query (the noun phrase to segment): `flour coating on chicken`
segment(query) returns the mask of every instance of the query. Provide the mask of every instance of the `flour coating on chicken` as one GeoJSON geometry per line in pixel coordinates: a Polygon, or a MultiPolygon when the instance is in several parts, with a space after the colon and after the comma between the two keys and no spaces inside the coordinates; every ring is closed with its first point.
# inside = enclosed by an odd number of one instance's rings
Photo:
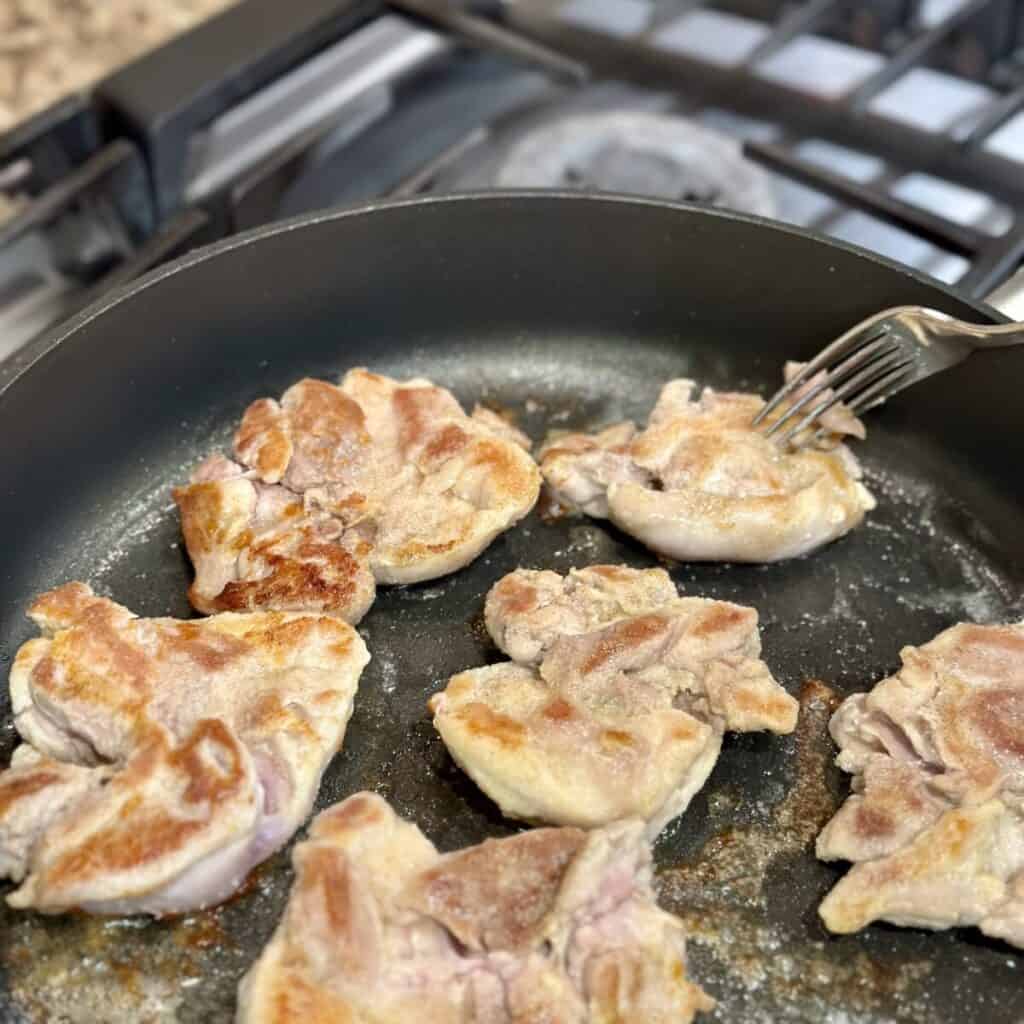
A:
{"type": "Polygon", "coordinates": [[[679,596],[664,569],[638,570],[620,566],[594,566],[561,576],[551,571],[518,570],[497,583],[486,600],[485,620],[497,645],[516,660],[458,673],[430,702],[434,724],[455,760],[509,817],[590,828],[626,817],[642,818],[651,837],[686,808],[713,768],[725,730],[791,732],[795,726],[798,704],[776,682],[761,657],[756,610],[725,602],[679,596]]]}
{"type": "Polygon", "coordinates": [[[9,676],[15,725],[24,743],[0,778],[0,874],[22,884],[7,897],[11,906],[57,912],[75,908],[98,913],[175,913],[211,905],[231,896],[254,866],[285,844],[312,809],[323,770],[342,744],[360,674],[370,656],[353,628],[331,616],[290,613],[222,614],[199,621],[138,618],[120,604],[95,596],[85,584],[71,583],[38,597],[28,613],[44,635],[22,645],[9,676]]]}
{"type": "Polygon", "coordinates": [[[853,793],[818,837],[817,852],[821,859],[853,861],[854,865],[822,902],[820,914],[832,932],[854,932],[877,920],[933,929],[972,925],[1024,949],[1024,624],[1001,626],[959,624],[922,646],[902,649],[902,669],[867,692],[847,698],[834,715],[829,728],[841,751],[836,762],[853,776],[853,793]]]}
{"type": "Polygon", "coordinates": [[[238,1024],[290,1024],[297,1021],[344,1021],[353,1024],[593,1024],[623,1020],[635,1024],[685,1024],[715,1004],[686,976],[685,939],[680,921],[657,907],[651,889],[652,861],[638,821],[621,822],[588,834],[576,829],[540,829],[441,855],[415,825],[401,820],[379,796],[361,792],[320,814],[293,855],[296,879],[282,921],[263,953],[239,986],[238,1024]]]}
{"type": "Polygon", "coordinates": [[[811,447],[788,452],[750,427],[765,402],[754,394],[717,392],[708,387],[695,399],[695,382],[681,379],[666,383],[643,431],[628,421],[591,434],[552,436],[540,451],[541,472],[557,501],[596,517],[607,518],[656,552],[678,559],[759,562],[776,561],[809,552],[850,531],[876,503],[861,481],[861,470],[850,450],[837,441],[844,433],[863,437],[863,425],[840,406],[824,416],[822,425],[833,432],[826,448],[811,447]]]}
{"type": "Polygon", "coordinates": [[[269,609],[326,612],[357,623],[373,601],[376,583],[412,583],[451,573],[472,561],[495,537],[525,515],[536,502],[541,480],[526,437],[491,411],[478,408],[468,417],[450,392],[419,379],[403,383],[362,370],[351,370],[339,386],[308,378],[289,388],[279,402],[263,398],[248,406],[234,439],[234,461],[215,455],[196,469],[189,485],[175,489],[186,546],[197,573],[189,597],[200,612],[269,609]]]}

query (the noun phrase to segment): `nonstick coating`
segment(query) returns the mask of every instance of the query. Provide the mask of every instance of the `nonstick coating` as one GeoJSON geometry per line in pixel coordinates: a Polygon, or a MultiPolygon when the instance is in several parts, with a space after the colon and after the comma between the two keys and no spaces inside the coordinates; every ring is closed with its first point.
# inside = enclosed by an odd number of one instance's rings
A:
{"type": "MultiPolygon", "coordinates": [[[[0,571],[0,673],[31,632],[22,612],[32,596],[67,579],[82,578],[143,615],[191,615],[184,594],[189,575],[168,491],[204,453],[225,446],[245,404],[307,375],[331,378],[358,364],[401,377],[427,375],[459,395],[512,413],[536,440],[551,428],[590,428],[626,416],[644,419],[663,380],[684,375],[718,387],[774,389],[784,359],[807,356],[853,321],[888,305],[918,302],[979,320],[993,317],[933,283],[854,250],[745,218],[656,203],[547,195],[443,199],[326,216],[262,231],[200,253],[95,307],[53,338],[54,347],[0,396],[0,522],[7,546],[0,571]]],[[[795,737],[730,736],[708,785],[656,845],[661,901],[691,926],[691,973],[721,1002],[711,1019],[734,1021],[1019,1021],[1024,1014],[1021,954],[970,929],[936,934],[877,925],[854,937],[829,937],[817,920],[816,904],[843,870],[814,860],[813,839],[848,787],[834,767],[825,722],[837,699],[870,686],[898,664],[897,651],[962,618],[988,622],[1021,617],[1024,543],[1018,511],[1024,485],[1024,352],[1006,350],[977,356],[954,373],[935,378],[871,417],[868,441],[859,448],[880,506],[856,532],[814,555],[773,566],[673,565],[672,574],[682,591],[754,604],[760,611],[766,662],[804,706],[795,737]]],[[[446,850],[514,830],[453,765],[429,723],[425,702],[455,671],[498,659],[480,624],[487,588],[517,565],[563,570],[599,561],[654,564],[646,550],[602,523],[574,517],[546,523],[535,513],[455,576],[409,588],[384,589],[360,628],[374,657],[362,680],[345,747],[326,773],[319,808],[363,787],[380,792],[446,850]]],[[[0,912],[1,1016],[5,1021],[231,1020],[236,982],[275,927],[291,882],[287,850],[259,870],[243,894],[220,909],[164,923],[0,912]]],[[[16,738],[5,706],[1,758],[9,755],[16,738]]]]}

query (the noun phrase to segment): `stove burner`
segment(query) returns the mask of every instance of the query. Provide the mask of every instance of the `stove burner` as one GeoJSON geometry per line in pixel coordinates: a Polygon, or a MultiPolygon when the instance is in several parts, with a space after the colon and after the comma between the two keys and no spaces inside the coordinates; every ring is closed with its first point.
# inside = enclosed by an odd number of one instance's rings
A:
{"type": "Polygon", "coordinates": [[[752,163],[741,156],[737,142],[682,117],[625,111],[573,116],[554,121],[523,134],[498,169],[495,184],[501,187],[536,187],[618,192],[707,204],[765,216],[773,215],[777,204],[767,176],[752,163]]]}

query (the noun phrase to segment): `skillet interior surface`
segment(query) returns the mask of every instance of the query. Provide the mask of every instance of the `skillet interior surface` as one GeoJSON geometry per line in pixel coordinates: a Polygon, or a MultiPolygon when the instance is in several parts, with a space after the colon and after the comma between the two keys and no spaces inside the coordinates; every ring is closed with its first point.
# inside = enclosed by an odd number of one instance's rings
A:
{"type": "MultiPolygon", "coordinates": [[[[809,355],[852,321],[891,304],[918,302],[977,319],[987,315],[931,283],[849,249],[734,216],[614,199],[519,196],[435,201],[327,217],[234,243],[168,274],[158,273],[104,311],[83,316],[52,351],[0,396],[0,522],[8,544],[0,570],[0,674],[31,631],[22,613],[31,596],[69,578],[83,579],[141,614],[190,616],[184,593],[189,574],[168,492],[206,452],[224,447],[246,403],[306,375],[332,378],[358,364],[401,377],[423,375],[452,388],[464,403],[482,402],[511,413],[536,440],[549,428],[594,427],[626,416],[644,420],[664,379],[685,375],[720,388],[775,388],[783,359],[809,355]]],[[[708,784],[656,846],[660,899],[691,926],[691,974],[720,1001],[711,1019],[738,1021],[1012,1021],[1024,1016],[1021,954],[970,929],[936,934],[877,925],[854,937],[829,937],[816,918],[817,903],[843,870],[814,860],[813,838],[846,792],[825,726],[835,702],[895,669],[901,645],[922,642],[954,621],[1021,619],[1024,534],[1019,528],[1024,411],[1015,383],[1024,377],[1024,351],[981,354],[952,375],[935,378],[871,417],[868,441],[858,449],[880,506],[857,531],[815,555],[773,566],[673,565],[672,576],[684,591],[758,606],[766,661],[803,707],[794,737],[730,736],[708,784]]],[[[455,671],[499,659],[480,623],[483,597],[495,580],[518,565],[562,570],[599,561],[655,564],[646,550],[605,524],[577,517],[544,522],[536,512],[461,573],[421,586],[383,590],[360,628],[374,657],[364,673],[344,749],[326,773],[319,808],[363,787],[379,791],[445,850],[515,830],[454,766],[430,725],[425,702],[455,671]]],[[[286,850],[257,871],[242,895],[216,910],[166,922],[0,912],[1,1019],[230,1021],[236,984],[278,921],[291,878],[286,850]]],[[[3,707],[1,764],[16,743],[8,705],[3,707]]]]}

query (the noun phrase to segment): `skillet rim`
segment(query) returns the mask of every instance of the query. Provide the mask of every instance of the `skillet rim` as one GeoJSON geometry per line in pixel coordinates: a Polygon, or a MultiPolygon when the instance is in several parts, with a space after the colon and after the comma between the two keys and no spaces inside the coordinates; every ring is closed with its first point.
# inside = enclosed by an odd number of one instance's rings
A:
{"type": "MultiPolygon", "coordinates": [[[[275,221],[199,247],[116,288],[22,346],[6,360],[10,376],[0,382],[0,417],[4,397],[28,378],[32,369],[69,341],[87,324],[160,283],[166,278],[271,237],[312,226],[384,213],[396,209],[454,203],[494,205],[510,202],[536,204],[573,202],[595,206],[618,205],[653,208],[670,214],[731,221],[807,240],[828,250],[838,250],[896,272],[971,307],[991,323],[1008,323],[1009,318],[983,301],[975,299],[925,273],[857,245],[827,235],[770,218],[696,204],[617,193],[584,193],[579,191],[539,189],[490,190],[486,189],[400,199],[378,199],[363,203],[342,205],[275,221]]],[[[0,379],[5,364],[0,361],[0,379]]]]}
{"type": "MultiPolygon", "coordinates": [[[[561,192],[516,190],[512,192],[487,192],[422,198],[397,202],[384,201],[304,215],[261,227],[194,250],[109,293],[38,339],[41,347],[31,352],[31,361],[20,367],[8,383],[0,385],[0,423],[5,414],[3,399],[15,393],[14,383],[21,382],[20,388],[33,388],[33,376],[28,372],[48,357],[58,358],[62,344],[74,344],[76,335],[97,318],[170,276],[221,254],[261,239],[303,227],[329,223],[357,216],[426,203],[457,202],[466,206],[483,201],[492,206],[502,203],[530,204],[535,207],[553,202],[563,208],[566,199],[587,203],[590,209],[596,211],[596,203],[610,206],[653,207],[688,219],[690,214],[699,214],[698,223],[714,216],[729,222],[765,227],[820,243],[816,251],[824,255],[841,252],[876,265],[900,272],[902,280],[926,285],[936,296],[943,295],[978,312],[981,316],[998,322],[1005,319],[1001,314],[963,296],[955,289],[911,269],[850,244],[835,241],[819,234],[763,218],[710,210],[690,204],[672,203],[625,196],[593,196],[561,192]]],[[[140,311],[130,308],[121,315],[131,316],[140,311]]],[[[83,352],[103,350],[84,346],[83,352]]],[[[891,1007],[876,1011],[883,1016],[891,1007]]],[[[19,397],[33,392],[18,391],[19,397]]],[[[0,1018],[4,1004],[0,1000],[0,1018]]]]}

